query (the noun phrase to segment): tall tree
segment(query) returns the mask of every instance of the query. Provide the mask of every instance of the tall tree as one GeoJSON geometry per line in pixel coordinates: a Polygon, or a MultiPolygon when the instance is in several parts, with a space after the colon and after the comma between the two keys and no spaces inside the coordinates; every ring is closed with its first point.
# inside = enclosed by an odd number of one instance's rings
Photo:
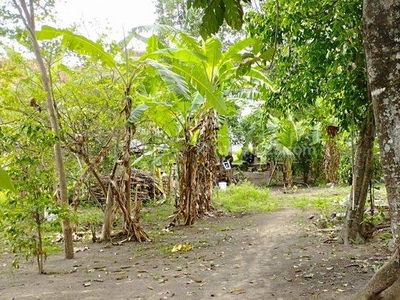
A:
{"type": "MultiPolygon", "coordinates": [[[[368,78],[372,100],[375,120],[381,153],[381,157],[390,211],[392,230],[395,248],[393,256],[375,275],[363,290],[358,293],[353,299],[397,299],[400,292],[400,230],[399,209],[400,189],[398,183],[400,179],[400,152],[399,148],[400,142],[400,106],[400,94],[398,93],[400,77],[400,70],[397,65],[400,55],[400,2],[396,0],[364,0],[362,13],[363,19],[364,48],[366,57],[368,78]]],[[[208,3],[202,2],[203,7],[208,3]]]]}
{"type": "Polygon", "coordinates": [[[394,252],[391,259],[382,266],[362,291],[357,294],[353,299],[398,299],[400,292],[400,191],[399,183],[400,179],[400,130],[400,96],[399,92],[400,72],[399,66],[400,48],[400,1],[374,0],[364,0],[363,16],[364,28],[364,42],[367,61],[368,80],[370,85],[378,139],[380,150],[390,215],[394,246],[394,252]]]}
{"type": "Polygon", "coordinates": [[[371,236],[370,228],[368,228],[368,223],[364,222],[364,214],[367,195],[372,175],[373,148],[375,137],[375,127],[372,104],[371,102],[368,109],[367,114],[360,129],[358,138],[357,147],[354,159],[354,168],[352,176],[352,185],[344,223],[341,232],[340,237],[346,246],[350,241],[364,241],[371,236]]]}
{"type": "MultiPolygon", "coordinates": [[[[302,1],[300,6],[298,1],[284,0],[264,2],[262,11],[247,14],[248,23],[246,23],[249,34],[264,41],[266,53],[270,53],[273,61],[265,66],[271,70],[271,77],[281,83],[278,93],[271,93],[268,97],[267,106],[277,106],[283,110],[290,108],[300,113],[306,109],[315,111],[315,119],[323,122],[328,129],[333,125],[340,125],[341,130],[355,130],[366,124],[373,126],[371,122],[369,92],[367,86],[365,63],[362,41],[362,1],[339,1],[334,3],[323,1],[302,1]],[[318,113],[315,108],[320,98],[325,104],[324,115],[318,113]],[[327,115],[331,115],[338,124],[327,123],[327,115]]],[[[365,203],[369,185],[371,159],[364,159],[372,153],[374,134],[373,128],[360,132],[370,136],[359,136],[355,161],[369,162],[369,165],[354,164],[361,169],[352,171],[358,175],[353,177],[353,190],[358,192],[350,194],[350,204],[347,211],[347,220],[355,220],[346,222],[343,227],[342,238],[345,243],[363,235],[361,224],[353,218],[356,213],[363,220],[365,203]]],[[[326,143],[325,152],[326,177],[330,181],[337,182],[338,157],[337,137],[330,136],[326,143]]]]}
{"type": "MultiPolygon", "coordinates": [[[[121,210],[123,215],[124,223],[122,233],[126,238],[126,240],[147,241],[149,238],[140,223],[139,219],[141,203],[135,199],[134,215],[132,218],[131,201],[132,197],[131,190],[131,182],[132,170],[130,154],[131,142],[136,129],[136,121],[139,115],[143,112],[140,108],[136,110],[134,99],[138,96],[138,86],[145,86],[140,84],[145,76],[146,71],[153,69],[155,65],[147,64],[146,55],[136,59],[127,57],[125,62],[121,63],[110,53],[105,51],[100,43],[94,42],[82,36],[67,30],[58,29],[47,26],[43,26],[41,31],[37,33],[38,37],[42,40],[52,40],[56,38],[60,39],[62,45],[80,55],[91,58],[96,62],[102,62],[107,68],[110,73],[110,81],[114,80],[115,75],[120,85],[115,85],[124,89],[119,93],[123,97],[121,114],[123,114],[123,127],[122,148],[118,156],[115,160],[114,166],[111,173],[108,189],[103,186],[102,191],[107,199],[105,216],[105,220],[102,233],[103,240],[110,240],[111,228],[110,215],[115,201],[121,210]]],[[[114,49],[120,50],[116,56],[124,52],[118,45],[114,45],[114,49]]],[[[92,168],[88,162],[88,168],[92,168]]]]}
{"type": "MultiPolygon", "coordinates": [[[[16,16],[22,21],[26,29],[32,45],[32,47],[40,73],[42,82],[42,86],[46,96],[46,106],[49,117],[49,121],[53,132],[56,137],[60,137],[60,131],[59,118],[57,113],[55,100],[53,94],[49,72],[43,59],[41,48],[36,35],[36,17],[35,13],[36,9],[40,7],[39,3],[32,0],[28,2],[24,0],[12,0],[12,5],[17,9],[18,13],[16,16]]],[[[56,140],[54,147],[54,161],[58,176],[57,193],[60,203],[65,206],[68,206],[68,198],[67,183],[62,150],[60,142],[56,140]]],[[[74,257],[72,233],[72,229],[70,221],[66,216],[62,222],[64,241],[65,258],[70,259],[74,257]]]]}

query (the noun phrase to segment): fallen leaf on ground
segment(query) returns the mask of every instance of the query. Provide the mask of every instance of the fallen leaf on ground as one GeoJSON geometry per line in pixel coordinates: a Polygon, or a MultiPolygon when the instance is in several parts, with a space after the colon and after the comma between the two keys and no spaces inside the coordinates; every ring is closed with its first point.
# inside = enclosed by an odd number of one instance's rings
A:
{"type": "Polygon", "coordinates": [[[239,288],[232,290],[231,293],[234,294],[241,294],[245,293],[245,290],[241,288],[239,288]]]}
{"type": "Polygon", "coordinates": [[[192,246],[189,244],[177,244],[172,248],[171,252],[186,251],[188,251],[192,249],[192,246]]]}

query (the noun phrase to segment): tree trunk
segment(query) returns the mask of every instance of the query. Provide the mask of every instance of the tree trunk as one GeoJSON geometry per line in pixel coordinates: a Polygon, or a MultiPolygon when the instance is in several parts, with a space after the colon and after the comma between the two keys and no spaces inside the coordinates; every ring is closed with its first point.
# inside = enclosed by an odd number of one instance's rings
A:
{"type": "Polygon", "coordinates": [[[334,136],[329,136],[327,141],[325,145],[324,164],[324,169],[327,181],[330,183],[338,184],[338,176],[337,172],[340,164],[340,154],[337,143],[338,143],[337,139],[338,139],[336,135],[334,136]]]}
{"type": "Polygon", "coordinates": [[[217,159],[216,155],[217,151],[217,137],[219,126],[217,116],[215,111],[211,109],[205,115],[203,119],[203,124],[199,140],[199,149],[202,149],[198,155],[198,159],[203,162],[199,164],[198,177],[197,183],[198,182],[200,186],[199,191],[198,216],[204,215],[214,210],[212,206],[212,196],[217,165],[217,159]]]}
{"type": "Polygon", "coordinates": [[[115,179],[118,163],[116,162],[110,175],[110,182],[108,186],[106,197],[106,203],[104,213],[104,218],[102,228],[101,237],[101,241],[107,241],[107,242],[111,240],[112,227],[113,223],[113,217],[114,195],[114,188],[112,187],[116,186],[115,179]]]}
{"type": "Polygon", "coordinates": [[[197,217],[196,205],[198,201],[199,193],[199,188],[197,180],[198,163],[197,156],[197,147],[192,145],[185,145],[182,151],[181,151],[179,163],[182,166],[178,169],[180,170],[179,183],[179,196],[174,217],[170,225],[171,226],[175,226],[178,221],[179,224],[179,219],[183,217],[185,225],[192,225],[197,217]]]}
{"type": "MultiPolygon", "coordinates": [[[[55,136],[58,137],[60,132],[59,127],[59,121],[54,100],[49,76],[41,53],[39,44],[36,37],[35,19],[33,3],[31,1],[29,8],[29,10],[25,0],[21,0],[19,5],[16,0],[13,0],[14,5],[18,9],[23,22],[29,33],[29,36],[32,42],[35,57],[39,67],[43,88],[46,93],[46,105],[49,117],[51,128],[55,136]]],[[[61,205],[68,206],[68,200],[67,183],[64,164],[60,142],[56,142],[54,146],[54,159],[58,177],[59,200],[61,205]]],[[[62,221],[62,225],[64,241],[64,246],[65,258],[70,259],[74,258],[72,231],[70,220],[66,216],[62,221]]]]}
{"type": "Polygon", "coordinates": [[[213,210],[211,203],[212,199],[212,192],[216,168],[216,151],[218,124],[214,110],[209,110],[201,119],[195,129],[185,131],[185,144],[181,151],[179,161],[180,169],[179,182],[179,196],[173,218],[169,226],[175,226],[179,219],[183,217],[185,225],[192,225],[196,218],[213,210]],[[191,145],[191,135],[197,130],[201,131],[195,145],[191,145]]]}
{"type": "Polygon", "coordinates": [[[367,64],[368,77],[374,109],[375,120],[380,149],[384,177],[391,220],[391,227],[396,250],[391,259],[377,272],[364,289],[357,294],[353,299],[399,299],[400,285],[400,259],[399,255],[400,219],[399,209],[400,205],[400,95],[400,70],[399,66],[400,52],[400,0],[364,0],[363,14],[364,28],[364,42],[367,64]]]}
{"type": "Polygon", "coordinates": [[[132,137],[135,133],[136,129],[133,124],[129,124],[128,120],[130,116],[132,107],[132,100],[130,96],[130,90],[128,87],[125,92],[125,106],[124,110],[126,122],[122,154],[120,158],[120,161],[123,167],[123,170],[119,184],[119,190],[115,193],[117,195],[117,201],[123,214],[124,222],[124,226],[123,233],[127,236],[126,240],[130,241],[132,239],[141,242],[151,240],[143,229],[139,221],[140,219],[141,202],[138,202],[137,197],[135,197],[135,203],[134,218],[132,218],[131,209],[131,182],[132,170],[130,158],[130,149],[132,137]]]}
{"type": "Polygon", "coordinates": [[[360,131],[358,141],[352,183],[352,190],[350,194],[345,221],[341,233],[341,237],[345,245],[348,245],[349,240],[360,240],[365,241],[368,237],[368,232],[363,231],[363,221],[365,205],[371,178],[371,171],[373,155],[373,146],[375,135],[375,126],[373,120],[373,116],[372,103],[368,108],[367,114],[364,119],[362,127],[360,131]]]}
{"type": "Polygon", "coordinates": [[[293,172],[292,168],[293,160],[292,158],[286,158],[284,161],[283,167],[284,181],[285,187],[289,188],[293,188],[293,172]]]}

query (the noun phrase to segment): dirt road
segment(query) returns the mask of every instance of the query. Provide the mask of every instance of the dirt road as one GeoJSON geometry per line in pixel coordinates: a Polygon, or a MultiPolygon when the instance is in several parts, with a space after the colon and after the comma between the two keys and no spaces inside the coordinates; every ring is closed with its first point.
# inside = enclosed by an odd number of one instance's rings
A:
{"type": "Polygon", "coordinates": [[[331,239],[332,235],[329,231],[317,231],[309,217],[311,213],[292,209],[286,209],[275,212],[262,214],[250,214],[233,217],[227,216],[198,221],[193,227],[176,227],[173,232],[152,232],[153,242],[143,244],[133,243],[125,243],[120,246],[88,243],[77,244],[77,252],[74,260],[66,260],[60,255],[51,255],[45,264],[46,275],[37,275],[35,263],[23,263],[19,270],[12,270],[5,257],[1,257],[0,286],[0,299],[18,300],[39,299],[214,299],[345,299],[357,289],[361,288],[373,274],[373,265],[383,261],[386,257],[382,249],[375,249],[376,245],[360,245],[347,248],[331,239]],[[180,251],[170,252],[175,245],[182,245],[180,251]]]}

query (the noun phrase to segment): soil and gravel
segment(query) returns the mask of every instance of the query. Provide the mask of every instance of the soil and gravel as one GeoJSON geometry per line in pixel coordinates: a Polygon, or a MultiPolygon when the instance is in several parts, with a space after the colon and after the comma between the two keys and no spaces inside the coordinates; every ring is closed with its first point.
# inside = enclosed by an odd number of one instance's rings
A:
{"type": "Polygon", "coordinates": [[[1,267],[0,276],[0,299],[18,300],[39,299],[214,299],[346,299],[357,290],[362,288],[372,276],[375,268],[384,262],[388,254],[381,242],[346,247],[336,241],[337,230],[320,230],[313,224],[315,220],[309,217],[315,212],[287,208],[274,212],[259,214],[225,215],[199,220],[191,227],[174,227],[171,232],[159,231],[151,231],[154,241],[142,244],[133,242],[124,243],[120,245],[107,245],[88,241],[76,244],[76,257],[71,260],[65,260],[62,254],[49,256],[45,264],[46,275],[38,275],[34,262],[23,263],[19,269],[13,270],[6,256],[0,258],[1,267]],[[171,251],[175,247],[176,252],[171,251]]]}

